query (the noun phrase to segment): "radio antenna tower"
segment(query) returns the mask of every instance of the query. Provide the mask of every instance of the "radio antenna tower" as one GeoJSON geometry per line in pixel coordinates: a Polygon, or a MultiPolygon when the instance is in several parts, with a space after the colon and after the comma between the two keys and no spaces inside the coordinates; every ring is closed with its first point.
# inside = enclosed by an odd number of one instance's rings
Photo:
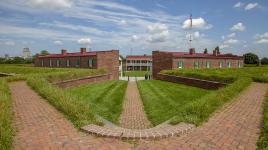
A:
{"type": "Polygon", "coordinates": [[[192,43],[193,39],[192,34],[192,15],[191,13],[189,18],[190,20],[190,27],[189,31],[190,29],[189,34],[189,46],[190,50],[192,47],[192,43]]]}

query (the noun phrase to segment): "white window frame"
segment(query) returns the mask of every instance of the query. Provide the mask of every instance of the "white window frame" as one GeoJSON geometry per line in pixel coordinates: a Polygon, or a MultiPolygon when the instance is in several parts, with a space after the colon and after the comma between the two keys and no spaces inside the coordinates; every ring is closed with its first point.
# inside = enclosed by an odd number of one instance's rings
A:
{"type": "Polygon", "coordinates": [[[44,60],[41,60],[41,65],[43,68],[44,64],[44,60]]]}
{"type": "Polygon", "coordinates": [[[231,62],[229,60],[227,63],[228,68],[231,68],[231,62]]]}
{"type": "Polygon", "coordinates": [[[49,59],[49,66],[52,67],[52,61],[53,60],[49,59]]]}
{"type": "Polygon", "coordinates": [[[180,60],[178,63],[178,68],[181,69],[183,68],[183,61],[180,60]]]}
{"type": "Polygon", "coordinates": [[[70,60],[68,58],[66,61],[66,66],[69,67],[70,65],[70,60]]]}
{"type": "Polygon", "coordinates": [[[211,62],[210,61],[206,61],[206,68],[211,68],[211,62]]]}
{"type": "Polygon", "coordinates": [[[60,65],[60,60],[56,60],[56,64],[58,68],[60,65]]]}
{"type": "Polygon", "coordinates": [[[89,59],[88,62],[88,67],[91,68],[93,67],[93,59],[89,59]]]}

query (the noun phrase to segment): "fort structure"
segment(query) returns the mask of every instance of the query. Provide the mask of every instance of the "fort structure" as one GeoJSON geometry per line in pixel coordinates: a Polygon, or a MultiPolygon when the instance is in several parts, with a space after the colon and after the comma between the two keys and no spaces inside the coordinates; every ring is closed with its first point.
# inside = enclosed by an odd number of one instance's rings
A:
{"type": "Polygon", "coordinates": [[[210,68],[239,68],[243,67],[243,56],[239,56],[231,54],[221,54],[219,50],[217,49],[213,50],[213,54],[205,53],[196,53],[194,48],[190,48],[188,52],[173,52],[161,51],[157,50],[152,52],[152,73],[154,78],[157,78],[157,74],[162,70],[180,69],[187,68],[197,69],[210,68]]]}
{"type": "Polygon", "coordinates": [[[118,61],[119,55],[119,50],[99,51],[92,51],[88,52],[87,53],[86,48],[81,48],[79,52],[72,53],[68,53],[66,49],[62,49],[60,54],[50,54],[42,56],[43,55],[37,55],[35,62],[35,66],[37,67],[41,67],[72,68],[79,68],[100,69],[106,69],[111,75],[111,79],[118,79],[119,77],[119,59],[118,61]]]}

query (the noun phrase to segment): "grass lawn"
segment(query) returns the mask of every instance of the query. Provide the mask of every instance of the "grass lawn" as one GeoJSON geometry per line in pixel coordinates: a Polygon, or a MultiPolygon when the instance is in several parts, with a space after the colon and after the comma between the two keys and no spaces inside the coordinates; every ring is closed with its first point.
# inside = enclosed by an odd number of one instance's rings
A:
{"type": "Polygon", "coordinates": [[[108,81],[104,82],[85,85],[68,89],[66,89],[67,92],[77,97],[77,99],[86,105],[89,105],[92,109],[94,113],[104,117],[104,118],[115,123],[118,123],[118,119],[121,113],[122,109],[122,104],[124,97],[127,85],[127,81],[117,81],[113,80],[115,81],[108,81]]]}
{"type": "Polygon", "coordinates": [[[147,74],[149,75],[150,74],[151,76],[151,72],[149,71],[126,71],[123,73],[123,77],[124,76],[136,77],[134,76],[139,77],[144,77],[146,73],[147,74]]]}
{"type": "Polygon", "coordinates": [[[173,117],[181,111],[183,107],[184,107],[189,103],[198,99],[209,93],[210,93],[210,91],[203,89],[184,85],[168,82],[157,80],[144,80],[142,81],[138,81],[138,85],[142,99],[143,99],[144,107],[149,119],[152,123],[153,125],[157,125],[173,117]]]}

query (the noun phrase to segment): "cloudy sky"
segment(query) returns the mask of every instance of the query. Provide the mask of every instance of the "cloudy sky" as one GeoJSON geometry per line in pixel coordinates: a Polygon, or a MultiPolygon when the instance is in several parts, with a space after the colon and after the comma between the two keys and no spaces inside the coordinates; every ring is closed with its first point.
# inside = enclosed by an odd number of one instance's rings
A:
{"type": "Polygon", "coordinates": [[[192,44],[198,52],[202,52],[205,47],[210,51],[219,44],[222,52],[238,54],[240,55],[250,51],[256,53],[261,57],[268,56],[268,0],[253,1],[245,0],[241,1],[229,0],[220,1],[210,0],[189,0],[185,1],[179,0],[0,0],[0,56],[7,54],[12,56],[21,55],[23,47],[29,47],[33,54],[37,53],[45,49],[52,53],[58,53],[63,47],[70,52],[78,51],[80,47],[87,47],[93,50],[102,50],[119,49],[122,55],[135,54],[151,54],[151,50],[180,51],[186,51],[189,47],[188,37],[191,31],[193,35],[194,39],[192,44]],[[192,31],[188,30],[190,24],[189,17],[190,12],[193,17],[193,27],[192,31]]]}

